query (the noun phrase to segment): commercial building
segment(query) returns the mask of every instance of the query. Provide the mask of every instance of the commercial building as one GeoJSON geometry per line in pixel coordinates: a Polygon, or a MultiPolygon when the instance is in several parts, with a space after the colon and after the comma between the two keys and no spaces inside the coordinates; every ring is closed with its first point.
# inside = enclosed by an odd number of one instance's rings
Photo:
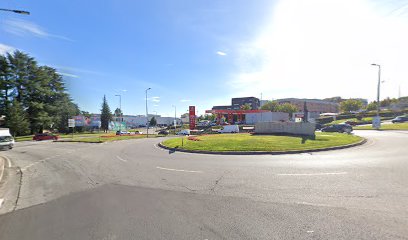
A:
{"type": "Polygon", "coordinates": [[[339,104],[337,103],[322,100],[316,99],[303,99],[291,98],[287,98],[285,99],[281,99],[275,100],[280,104],[289,103],[296,106],[299,110],[299,111],[303,111],[305,103],[306,103],[307,111],[321,114],[322,113],[338,113],[339,111],[339,104]]]}
{"type": "Polygon", "coordinates": [[[212,110],[240,110],[242,106],[249,104],[251,108],[251,110],[256,110],[260,108],[260,101],[258,98],[254,97],[243,97],[241,98],[232,98],[231,103],[231,105],[225,105],[217,106],[213,106],[212,110]]]}

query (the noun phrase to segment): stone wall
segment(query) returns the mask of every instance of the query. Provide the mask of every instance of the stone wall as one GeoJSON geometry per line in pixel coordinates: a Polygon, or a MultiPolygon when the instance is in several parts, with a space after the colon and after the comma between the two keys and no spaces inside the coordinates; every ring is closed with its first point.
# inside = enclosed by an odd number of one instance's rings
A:
{"type": "Polygon", "coordinates": [[[255,133],[260,134],[272,134],[277,133],[301,135],[307,135],[311,136],[315,135],[315,125],[314,123],[302,122],[259,122],[255,124],[255,133]]]}

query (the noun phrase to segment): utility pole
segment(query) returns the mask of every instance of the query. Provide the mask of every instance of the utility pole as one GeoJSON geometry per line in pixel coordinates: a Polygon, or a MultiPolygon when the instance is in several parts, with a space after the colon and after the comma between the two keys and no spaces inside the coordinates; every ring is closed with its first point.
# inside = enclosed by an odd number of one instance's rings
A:
{"type": "Polygon", "coordinates": [[[123,115],[122,117],[123,113],[122,115],[121,100],[121,96],[122,95],[118,94],[114,96],[118,96],[119,98],[120,107],[119,105],[120,112],[119,116],[120,122],[119,130],[121,133],[122,128],[121,130],[122,123],[123,119],[122,121],[123,115]]]}
{"type": "Polygon", "coordinates": [[[174,122],[175,136],[176,134],[176,126],[177,122],[176,115],[176,106],[175,105],[171,105],[175,108],[174,122]]]}
{"type": "MultiPolygon", "coordinates": [[[[381,122],[380,121],[380,114],[379,116],[380,110],[380,92],[381,76],[381,66],[378,64],[372,63],[374,64],[370,64],[373,66],[377,66],[378,68],[378,76],[377,93],[377,121],[381,122]]],[[[377,131],[380,127],[380,124],[378,124],[376,128],[377,128],[377,131]]]]}
{"type": "Polygon", "coordinates": [[[147,91],[152,89],[150,88],[149,88],[145,90],[146,100],[146,122],[147,120],[146,125],[146,129],[147,139],[149,135],[148,131],[149,127],[148,111],[148,106],[147,99],[148,101],[147,95],[147,91]]]}

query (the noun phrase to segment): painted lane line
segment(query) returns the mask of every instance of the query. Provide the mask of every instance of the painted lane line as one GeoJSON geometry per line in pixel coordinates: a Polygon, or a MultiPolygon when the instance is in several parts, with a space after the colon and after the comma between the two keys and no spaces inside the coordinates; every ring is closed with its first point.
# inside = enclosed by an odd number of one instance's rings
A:
{"type": "Polygon", "coordinates": [[[4,201],[4,199],[2,197],[0,200],[0,208],[1,208],[4,201]]]}
{"type": "Polygon", "coordinates": [[[119,156],[116,156],[117,159],[123,162],[127,162],[128,161],[124,159],[119,156]]]}
{"type": "Polygon", "coordinates": [[[346,172],[330,172],[326,173],[306,173],[292,174],[288,173],[280,174],[275,174],[278,176],[316,176],[333,175],[344,175],[349,173],[346,172]]]}
{"type": "Polygon", "coordinates": [[[184,172],[195,173],[202,173],[202,171],[195,171],[189,170],[175,169],[167,168],[159,167],[155,167],[158,169],[170,171],[184,172]]]}

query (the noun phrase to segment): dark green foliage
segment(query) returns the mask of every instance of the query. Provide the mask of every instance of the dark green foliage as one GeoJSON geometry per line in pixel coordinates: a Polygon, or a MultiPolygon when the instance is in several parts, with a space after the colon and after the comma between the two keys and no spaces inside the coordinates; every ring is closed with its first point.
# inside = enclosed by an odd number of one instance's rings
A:
{"type": "Polygon", "coordinates": [[[106,99],[106,97],[104,94],[103,100],[101,112],[101,127],[106,133],[109,129],[109,123],[112,119],[112,114],[109,106],[106,99]]]}
{"type": "Polygon", "coordinates": [[[19,135],[24,135],[28,133],[29,133],[29,123],[27,119],[26,114],[23,108],[19,102],[15,99],[14,99],[11,105],[9,106],[7,115],[6,116],[6,125],[10,130],[11,134],[14,136],[19,135]]]}
{"type": "MultiPolygon", "coordinates": [[[[17,101],[21,106],[29,123],[30,132],[33,133],[41,132],[45,129],[50,130],[56,129],[62,132],[67,132],[67,119],[79,113],[78,106],[73,103],[66,91],[64,83],[61,75],[57,73],[55,69],[47,66],[39,66],[35,59],[24,53],[16,50],[13,54],[8,53],[4,56],[0,56],[0,114],[4,115],[8,115],[11,102],[17,101]]],[[[8,121],[6,117],[6,125],[9,125],[8,121]]],[[[18,136],[23,133],[17,132],[18,136]]]]}

